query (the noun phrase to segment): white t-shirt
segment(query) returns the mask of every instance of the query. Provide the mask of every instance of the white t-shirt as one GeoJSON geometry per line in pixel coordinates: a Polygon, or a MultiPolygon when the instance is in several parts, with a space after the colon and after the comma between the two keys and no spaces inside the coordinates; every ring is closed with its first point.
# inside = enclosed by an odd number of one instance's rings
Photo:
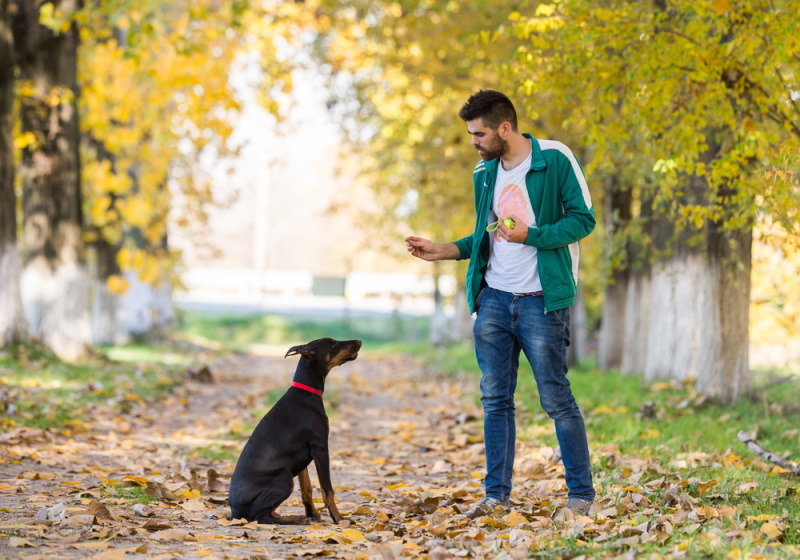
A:
{"type": "MultiPolygon", "coordinates": [[[[520,243],[512,243],[500,238],[495,231],[491,236],[489,264],[485,278],[488,286],[505,292],[518,293],[536,292],[542,289],[538,271],[537,248],[520,243]]],[[[525,220],[525,224],[517,223],[515,227],[535,227],[536,223],[526,186],[525,178],[531,164],[531,153],[524,161],[509,171],[504,170],[500,162],[494,189],[492,208],[495,215],[491,217],[490,222],[515,215],[525,220]]]]}

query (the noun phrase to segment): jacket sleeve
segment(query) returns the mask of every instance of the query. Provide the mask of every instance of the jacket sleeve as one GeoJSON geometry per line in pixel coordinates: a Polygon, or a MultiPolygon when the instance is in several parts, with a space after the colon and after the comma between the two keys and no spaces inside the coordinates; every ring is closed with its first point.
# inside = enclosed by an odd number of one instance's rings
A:
{"type": "MultiPolygon", "coordinates": [[[[460,252],[460,256],[458,260],[462,260],[469,259],[474,245],[475,237],[479,232],[479,228],[476,221],[476,231],[472,234],[452,242],[456,245],[460,252]]],[[[480,161],[473,173],[473,186],[474,202],[476,213],[477,213],[479,201],[479,196],[484,180],[484,174],[476,171],[480,166],[480,161]]]]}
{"type": "Polygon", "coordinates": [[[459,250],[460,254],[459,260],[469,259],[470,258],[473,245],[474,234],[455,241],[453,242],[459,250]]]}
{"type": "Polygon", "coordinates": [[[556,249],[570,245],[585,237],[594,230],[596,221],[586,180],[581,167],[574,155],[570,151],[568,156],[560,153],[558,168],[558,186],[560,197],[563,207],[563,217],[554,224],[542,224],[535,227],[529,228],[525,244],[544,250],[556,249]]]}

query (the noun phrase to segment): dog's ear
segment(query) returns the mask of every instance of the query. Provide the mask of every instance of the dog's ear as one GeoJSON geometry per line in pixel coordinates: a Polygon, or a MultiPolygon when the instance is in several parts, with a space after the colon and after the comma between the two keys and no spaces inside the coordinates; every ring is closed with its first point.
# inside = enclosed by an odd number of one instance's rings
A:
{"type": "Polygon", "coordinates": [[[286,354],[285,358],[291,355],[295,355],[300,354],[304,356],[309,356],[314,355],[317,353],[307,345],[303,345],[295,346],[289,349],[286,354]]]}

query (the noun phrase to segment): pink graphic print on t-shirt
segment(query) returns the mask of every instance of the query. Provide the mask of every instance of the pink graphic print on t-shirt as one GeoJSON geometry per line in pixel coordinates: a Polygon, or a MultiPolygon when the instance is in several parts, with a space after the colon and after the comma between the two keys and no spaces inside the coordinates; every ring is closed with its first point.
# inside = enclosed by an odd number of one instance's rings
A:
{"type": "MultiPolygon", "coordinates": [[[[498,198],[497,204],[497,208],[499,215],[499,219],[511,217],[515,215],[526,218],[526,225],[530,225],[530,220],[527,203],[520,186],[514,183],[510,183],[503,188],[498,198]]],[[[500,238],[496,231],[494,239],[497,242],[507,242],[500,238]]]]}

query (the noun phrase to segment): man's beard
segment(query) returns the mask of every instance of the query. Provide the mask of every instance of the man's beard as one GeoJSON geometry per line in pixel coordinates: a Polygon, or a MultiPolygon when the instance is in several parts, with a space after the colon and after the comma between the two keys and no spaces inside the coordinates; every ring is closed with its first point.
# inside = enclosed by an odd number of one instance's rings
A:
{"type": "Polygon", "coordinates": [[[484,161],[488,161],[502,156],[509,151],[509,147],[508,142],[499,136],[495,136],[493,142],[482,152],[481,156],[484,161]]]}

